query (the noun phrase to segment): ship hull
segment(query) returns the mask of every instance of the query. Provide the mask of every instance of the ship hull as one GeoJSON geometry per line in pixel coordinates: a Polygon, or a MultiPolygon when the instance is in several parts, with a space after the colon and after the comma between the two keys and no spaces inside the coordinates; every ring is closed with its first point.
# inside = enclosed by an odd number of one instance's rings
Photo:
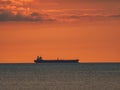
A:
{"type": "Polygon", "coordinates": [[[78,63],[78,60],[42,60],[40,61],[34,60],[35,63],[78,63]]]}

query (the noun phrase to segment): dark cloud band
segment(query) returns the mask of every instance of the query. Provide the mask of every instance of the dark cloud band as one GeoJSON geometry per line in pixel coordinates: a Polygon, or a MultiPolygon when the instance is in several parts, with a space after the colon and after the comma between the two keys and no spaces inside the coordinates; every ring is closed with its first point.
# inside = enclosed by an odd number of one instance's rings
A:
{"type": "Polygon", "coordinates": [[[33,12],[27,15],[25,15],[21,13],[19,13],[15,14],[8,10],[5,10],[1,9],[0,12],[0,22],[11,21],[41,21],[39,22],[46,21],[54,21],[46,15],[44,14],[40,14],[36,12],[33,12]]]}

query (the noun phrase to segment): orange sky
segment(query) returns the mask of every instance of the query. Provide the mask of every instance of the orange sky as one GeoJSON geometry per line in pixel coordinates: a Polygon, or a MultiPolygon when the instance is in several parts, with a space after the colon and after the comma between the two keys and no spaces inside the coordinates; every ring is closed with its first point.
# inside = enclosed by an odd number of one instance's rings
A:
{"type": "Polygon", "coordinates": [[[33,62],[37,55],[42,55],[44,59],[55,59],[59,57],[59,58],[64,59],[75,59],[77,58],[81,60],[81,62],[120,62],[120,47],[119,49],[120,43],[120,35],[119,37],[120,29],[119,25],[120,23],[120,12],[119,14],[120,5],[119,7],[120,1],[116,0],[90,0],[92,1],[86,0],[63,0],[65,1],[57,0],[1,0],[0,3],[0,63],[33,62]]]}

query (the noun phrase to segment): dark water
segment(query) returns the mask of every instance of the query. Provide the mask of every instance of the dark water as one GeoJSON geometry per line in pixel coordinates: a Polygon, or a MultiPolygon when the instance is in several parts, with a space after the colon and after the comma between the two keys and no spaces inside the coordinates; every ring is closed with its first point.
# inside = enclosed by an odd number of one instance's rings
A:
{"type": "Polygon", "coordinates": [[[75,64],[60,64],[56,63],[58,64],[0,64],[0,90],[120,90],[120,64],[97,64],[75,64]]]}

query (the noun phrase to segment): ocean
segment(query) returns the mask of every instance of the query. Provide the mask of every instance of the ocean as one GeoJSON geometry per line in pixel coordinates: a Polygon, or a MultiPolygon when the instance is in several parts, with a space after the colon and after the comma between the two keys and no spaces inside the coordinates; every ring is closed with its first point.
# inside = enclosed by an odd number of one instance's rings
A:
{"type": "Polygon", "coordinates": [[[34,64],[30,63],[28,64],[0,64],[0,90],[120,90],[120,63],[99,63],[101,64],[93,63],[79,63],[81,64],[75,63],[48,63],[34,64]]]}

